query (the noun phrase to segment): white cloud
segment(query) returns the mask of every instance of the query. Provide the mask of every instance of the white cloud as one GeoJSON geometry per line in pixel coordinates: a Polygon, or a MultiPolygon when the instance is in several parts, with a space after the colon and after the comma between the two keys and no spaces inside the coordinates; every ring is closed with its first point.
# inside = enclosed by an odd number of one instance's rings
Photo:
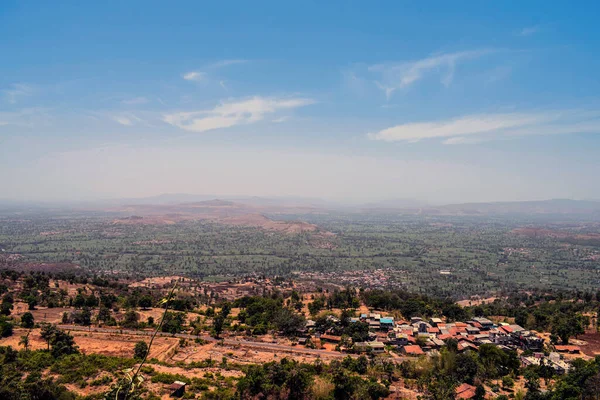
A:
{"type": "Polygon", "coordinates": [[[471,115],[443,121],[408,123],[394,126],[368,135],[369,139],[390,142],[402,141],[409,142],[416,142],[424,139],[445,138],[443,144],[458,144],[475,143],[502,137],[537,134],[541,135],[579,133],[600,133],[600,112],[567,110],[561,111],[528,113],[483,114],[471,115]]]}
{"type": "Polygon", "coordinates": [[[126,117],[119,116],[115,116],[117,117],[114,117],[114,121],[115,121],[120,124],[125,126],[129,126],[133,125],[133,124],[132,120],[126,117]]]}
{"type": "Polygon", "coordinates": [[[11,104],[17,103],[19,98],[28,96],[33,95],[34,89],[31,85],[19,83],[17,84],[12,84],[10,89],[2,90],[5,96],[7,101],[11,104]]]}
{"type": "Polygon", "coordinates": [[[385,93],[388,100],[396,90],[403,89],[413,84],[421,79],[428,73],[437,73],[442,75],[440,79],[441,83],[445,86],[449,86],[453,81],[456,65],[460,62],[470,59],[475,59],[491,52],[490,50],[476,50],[472,51],[467,51],[435,55],[419,60],[405,62],[387,63],[372,65],[367,69],[373,73],[378,74],[378,78],[375,82],[385,93]]]}
{"type": "Polygon", "coordinates": [[[254,123],[263,120],[266,114],[273,114],[279,111],[292,109],[308,105],[313,104],[314,100],[306,98],[287,98],[265,97],[256,96],[251,98],[243,100],[224,102],[212,109],[188,112],[179,112],[167,114],[163,116],[163,121],[182,129],[197,132],[201,132],[244,124],[254,123]]]}
{"type": "Polygon", "coordinates": [[[136,105],[145,104],[149,102],[149,100],[145,97],[134,97],[136,98],[126,99],[121,101],[122,104],[129,105],[136,105]]]}
{"type": "MultiPolygon", "coordinates": [[[[226,67],[239,64],[244,64],[248,62],[247,60],[239,59],[228,59],[226,60],[222,60],[206,65],[199,70],[187,72],[182,75],[182,78],[189,81],[202,82],[208,80],[208,74],[205,70],[215,70],[226,67]]],[[[224,81],[220,81],[219,84],[224,87],[224,81]]]]}
{"type": "Polygon", "coordinates": [[[183,74],[182,77],[184,79],[190,81],[200,82],[206,79],[206,73],[198,71],[193,71],[183,74]]]}
{"type": "Polygon", "coordinates": [[[480,143],[486,141],[484,138],[480,137],[469,137],[459,136],[457,137],[451,137],[447,139],[446,139],[441,143],[448,145],[470,144],[475,144],[480,143]]]}
{"type": "Polygon", "coordinates": [[[142,122],[144,121],[135,115],[130,113],[125,113],[127,114],[118,114],[110,115],[110,118],[114,121],[121,125],[126,126],[131,126],[137,123],[142,122]]]}
{"type": "Polygon", "coordinates": [[[537,26],[526,27],[520,30],[518,33],[519,36],[530,36],[539,32],[540,31],[540,27],[536,25],[537,26]]]}

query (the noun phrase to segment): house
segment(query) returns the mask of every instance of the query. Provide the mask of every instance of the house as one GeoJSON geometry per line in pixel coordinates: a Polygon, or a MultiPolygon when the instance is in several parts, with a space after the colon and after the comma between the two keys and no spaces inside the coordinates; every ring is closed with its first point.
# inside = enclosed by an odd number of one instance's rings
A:
{"type": "Polygon", "coordinates": [[[521,343],[521,347],[525,350],[538,351],[542,351],[544,346],[544,340],[529,332],[519,337],[521,343]]]}
{"type": "MultiPolygon", "coordinates": [[[[525,329],[520,326],[515,324],[512,324],[508,326],[508,327],[511,331],[511,333],[513,333],[517,334],[525,330],[525,329]]],[[[507,327],[503,327],[506,328],[508,328],[507,327]]]]}
{"type": "Polygon", "coordinates": [[[434,337],[427,341],[427,346],[432,349],[439,349],[445,345],[445,342],[442,340],[438,338],[434,337]]]}
{"type": "Polygon", "coordinates": [[[556,351],[560,353],[578,354],[582,351],[581,350],[579,346],[571,345],[555,345],[555,347],[556,351]]]}
{"type": "Polygon", "coordinates": [[[459,352],[468,351],[466,350],[478,351],[479,349],[476,345],[470,342],[465,340],[460,340],[462,341],[459,341],[457,346],[459,352]]]}
{"type": "Polygon", "coordinates": [[[481,325],[482,328],[480,329],[485,330],[489,330],[493,328],[494,327],[494,323],[490,320],[486,318],[478,317],[476,317],[472,319],[474,321],[481,325]]]}
{"type": "Polygon", "coordinates": [[[186,383],[184,382],[179,381],[175,381],[168,387],[171,392],[170,396],[173,397],[181,397],[184,395],[186,383]]]}
{"type": "Polygon", "coordinates": [[[468,384],[467,383],[463,383],[455,389],[456,397],[456,399],[470,399],[474,397],[476,393],[476,387],[468,384]]]}
{"type": "Polygon", "coordinates": [[[480,329],[477,328],[472,326],[468,326],[464,329],[466,329],[467,334],[472,335],[478,335],[480,333],[480,329]]]}
{"type": "Polygon", "coordinates": [[[419,322],[418,325],[418,332],[426,333],[429,328],[431,328],[431,326],[427,323],[423,322],[419,322]]]}
{"type": "Polygon", "coordinates": [[[379,342],[368,342],[367,344],[373,353],[382,353],[385,351],[385,347],[383,343],[379,342]]]}
{"type": "Polygon", "coordinates": [[[341,336],[332,335],[328,334],[324,334],[320,336],[320,340],[323,341],[331,343],[337,343],[341,342],[341,336]]]}
{"type": "Polygon", "coordinates": [[[409,340],[409,336],[404,334],[397,334],[389,341],[394,344],[400,346],[404,346],[414,341],[414,337],[413,340],[409,340]]]}
{"type": "Polygon", "coordinates": [[[401,347],[400,352],[403,354],[410,356],[417,356],[424,355],[424,353],[420,346],[416,345],[409,345],[401,347]]]}
{"type": "Polygon", "coordinates": [[[562,375],[568,372],[570,366],[565,361],[561,360],[559,355],[556,353],[551,353],[550,357],[545,357],[543,353],[537,353],[533,356],[525,357],[521,356],[521,363],[523,367],[527,367],[533,365],[537,366],[544,365],[551,366],[558,375],[562,375]],[[551,354],[555,354],[557,356],[554,356],[551,354]]]}
{"type": "Polygon", "coordinates": [[[514,341],[514,340],[511,336],[505,335],[490,335],[490,340],[495,344],[499,346],[509,346],[513,345],[514,341]]]}
{"type": "Polygon", "coordinates": [[[374,330],[378,330],[381,328],[381,324],[380,321],[374,320],[370,320],[369,323],[369,329],[374,330]]]}
{"type": "Polygon", "coordinates": [[[381,329],[392,329],[394,326],[394,318],[392,317],[383,317],[385,318],[380,318],[380,325],[381,329]]]}
{"type": "Polygon", "coordinates": [[[442,320],[439,318],[431,318],[429,322],[432,326],[437,327],[438,327],[439,324],[442,324],[442,320]]]}
{"type": "Polygon", "coordinates": [[[365,352],[370,351],[374,353],[382,353],[385,351],[385,347],[383,343],[374,341],[370,342],[358,342],[354,344],[354,350],[358,352],[365,352]]]}

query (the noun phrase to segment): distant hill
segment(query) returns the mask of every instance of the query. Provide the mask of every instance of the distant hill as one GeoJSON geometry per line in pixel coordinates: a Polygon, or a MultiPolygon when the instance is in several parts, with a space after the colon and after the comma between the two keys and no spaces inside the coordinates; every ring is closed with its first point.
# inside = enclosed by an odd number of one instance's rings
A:
{"type": "Polygon", "coordinates": [[[600,214],[600,201],[577,200],[563,199],[552,199],[554,200],[511,202],[471,203],[446,205],[438,208],[443,214],[448,213],[453,214],[476,215],[480,214],[484,215],[489,214],[600,214]]]}
{"type": "Polygon", "coordinates": [[[552,199],[552,200],[534,201],[492,202],[452,204],[436,206],[430,206],[416,202],[412,204],[400,202],[396,204],[392,202],[372,203],[359,208],[358,212],[377,213],[397,212],[403,214],[468,216],[503,215],[591,215],[600,217],[600,201],[588,200],[552,199]]]}

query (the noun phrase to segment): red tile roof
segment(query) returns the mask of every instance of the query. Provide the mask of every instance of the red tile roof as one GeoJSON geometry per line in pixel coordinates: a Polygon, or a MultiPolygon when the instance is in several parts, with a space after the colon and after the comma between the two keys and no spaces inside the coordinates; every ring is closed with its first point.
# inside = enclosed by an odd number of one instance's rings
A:
{"type": "Polygon", "coordinates": [[[579,346],[571,345],[555,345],[555,349],[559,352],[579,353],[581,350],[579,346]]]}
{"type": "Polygon", "coordinates": [[[404,346],[403,349],[406,354],[415,355],[420,355],[424,354],[424,353],[420,346],[416,345],[407,345],[409,346],[404,346]]]}
{"type": "Polygon", "coordinates": [[[498,329],[502,330],[507,333],[512,333],[513,331],[511,327],[509,326],[502,326],[498,329]]]}
{"type": "Polygon", "coordinates": [[[335,342],[337,342],[341,341],[341,336],[329,335],[325,334],[320,336],[320,339],[323,340],[335,342]]]}

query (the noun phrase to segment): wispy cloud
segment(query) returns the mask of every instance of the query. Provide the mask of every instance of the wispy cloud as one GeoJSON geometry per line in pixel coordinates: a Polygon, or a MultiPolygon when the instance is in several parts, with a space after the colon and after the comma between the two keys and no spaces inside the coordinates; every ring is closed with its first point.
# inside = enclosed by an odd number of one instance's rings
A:
{"type": "Polygon", "coordinates": [[[537,26],[526,27],[522,29],[518,32],[518,36],[524,36],[522,37],[529,36],[530,36],[539,32],[540,30],[540,26],[536,25],[537,26]]]}
{"type": "Polygon", "coordinates": [[[182,74],[182,78],[189,81],[200,82],[205,80],[206,78],[206,73],[199,71],[192,71],[182,74]]]}
{"type": "Polygon", "coordinates": [[[149,102],[148,98],[141,96],[139,97],[137,97],[129,99],[122,100],[121,103],[127,105],[136,105],[145,104],[149,102]]]}
{"type": "Polygon", "coordinates": [[[125,126],[133,126],[134,124],[144,122],[141,118],[132,113],[119,113],[115,114],[109,115],[110,119],[119,124],[125,126]]]}
{"type": "Polygon", "coordinates": [[[256,96],[248,99],[224,102],[212,109],[188,112],[180,112],[167,114],[163,116],[163,121],[172,125],[188,131],[199,132],[203,132],[216,129],[226,128],[238,125],[255,123],[264,119],[265,115],[270,114],[274,114],[279,111],[292,109],[313,104],[314,100],[307,98],[288,98],[266,97],[256,96]]]}
{"type": "Polygon", "coordinates": [[[575,110],[552,111],[528,113],[482,114],[470,115],[443,121],[408,123],[394,126],[368,135],[369,139],[390,142],[404,141],[409,142],[415,142],[425,139],[444,138],[443,144],[463,144],[521,135],[538,135],[588,133],[600,133],[600,112],[575,110]]]}
{"type": "MultiPolygon", "coordinates": [[[[182,78],[189,81],[199,82],[203,82],[207,81],[209,73],[206,71],[211,71],[211,74],[215,70],[234,65],[243,64],[247,63],[249,60],[239,59],[227,59],[214,62],[206,65],[202,67],[197,70],[192,71],[182,74],[182,78]]],[[[219,84],[224,87],[223,81],[220,81],[219,84]]]]}
{"type": "Polygon", "coordinates": [[[19,83],[10,85],[10,89],[6,89],[2,91],[8,103],[12,104],[16,104],[21,97],[31,96],[34,92],[34,87],[28,84],[19,83]]]}
{"type": "Polygon", "coordinates": [[[402,89],[406,88],[420,80],[430,73],[436,73],[441,75],[440,81],[445,86],[449,86],[453,80],[456,66],[461,62],[471,59],[478,58],[491,52],[491,50],[482,49],[484,50],[476,50],[434,55],[423,59],[411,61],[387,63],[372,65],[367,69],[371,72],[379,75],[375,82],[385,93],[388,100],[396,90],[402,89]]]}

